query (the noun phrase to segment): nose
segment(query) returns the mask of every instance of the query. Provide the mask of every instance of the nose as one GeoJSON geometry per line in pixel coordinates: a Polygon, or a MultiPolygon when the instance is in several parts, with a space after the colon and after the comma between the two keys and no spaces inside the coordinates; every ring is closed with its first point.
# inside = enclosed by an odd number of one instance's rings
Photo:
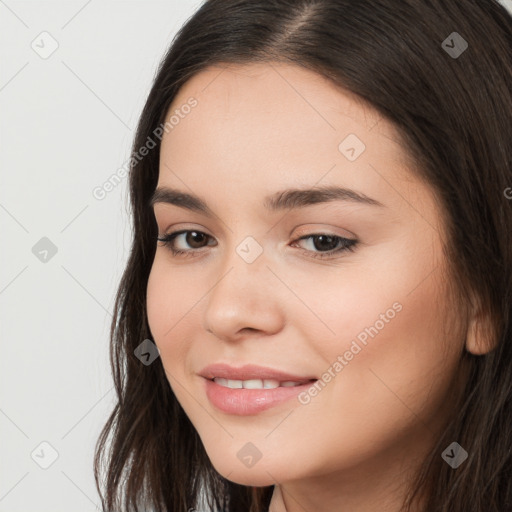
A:
{"type": "Polygon", "coordinates": [[[267,266],[268,262],[264,252],[254,261],[248,264],[233,248],[230,255],[224,262],[222,271],[210,292],[206,297],[206,305],[204,313],[204,326],[207,331],[213,333],[216,337],[225,341],[236,341],[250,334],[259,336],[276,334],[283,328],[285,316],[283,307],[285,292],[282,284],[267,266]]]}

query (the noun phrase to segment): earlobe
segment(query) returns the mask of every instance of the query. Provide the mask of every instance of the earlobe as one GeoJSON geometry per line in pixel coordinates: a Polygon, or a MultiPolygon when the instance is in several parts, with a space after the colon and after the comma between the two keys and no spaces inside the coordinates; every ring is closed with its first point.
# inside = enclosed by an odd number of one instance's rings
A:
{"type": "Polygon", "coordinates": [[[497,342],[496,335],[496,331],[492,316],[489,311],[482,306],[480,298],[472,301],[473,303],[468,320],[468,325],[466,337],[466,350],[474,355],[483,355],[493,350],[496,346],[497,342]]]}

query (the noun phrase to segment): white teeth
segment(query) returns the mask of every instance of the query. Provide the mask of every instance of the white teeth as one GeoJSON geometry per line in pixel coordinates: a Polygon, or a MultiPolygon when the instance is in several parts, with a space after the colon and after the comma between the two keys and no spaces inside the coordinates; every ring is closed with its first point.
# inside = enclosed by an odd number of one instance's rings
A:
{"type": "MultiPolygon", "coordinates": [[[[276,388],[280,386],[279,381],[270,379],[266,380],[266,379],[262,381],[256,380],[252,382],[263,383],[263,388],[270,389],[276,388]]],[[[244,388],[246,387],[245,383],[251,381],[244,381],[244,388]]]]}
{"type": "Polygon", "coordinates": [[[221,378],[213,378],[214,382],[221,386],[226,387],[233,389],[271,389],[279,387],[289,387],[296,386],[301,384],[300,382],[288,381],[280,382],[276,380],[272,379],[264,379],[239,380],[233,380],[221,378]]]}

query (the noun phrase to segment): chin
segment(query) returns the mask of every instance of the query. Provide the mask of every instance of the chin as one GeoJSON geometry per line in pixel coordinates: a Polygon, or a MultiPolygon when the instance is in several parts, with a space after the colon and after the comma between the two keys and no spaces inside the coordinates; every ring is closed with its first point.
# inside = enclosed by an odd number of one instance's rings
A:
{"type": "Polygon", "coordinates": [[[270,470],[271,477],[264,469],[255,470],[257,468],[249,468],[245,469],[238,469],[220,473],[223,477],[232,482],[242,485],[247,486],[262,487],[271,486],[276,484],[276,480],[280,482],[282,480],[270,470]]]}
{"type": "Polygon", "coordinates": [[[251,467],[246,467],[244,463],[237,458],[236,453],[233,458],[226,458],[225,456],[220,460],[216,458],[211,458],[210,460],[214,468],[221,476],[230,481],[242,485],[260,487],[275,485],[277,480],[279,482],[283,480],[283,476],[282,468],[276,466],[265,462],[262,459],[258,461],[251,467]]]}

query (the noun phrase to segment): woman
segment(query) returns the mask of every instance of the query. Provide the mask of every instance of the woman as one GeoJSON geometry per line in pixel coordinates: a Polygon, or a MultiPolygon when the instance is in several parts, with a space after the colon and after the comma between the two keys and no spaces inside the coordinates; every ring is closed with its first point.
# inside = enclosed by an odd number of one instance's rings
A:
{"type": "Polygon", "coordinates": [[[134,227],[133,245],[117,297],[111,333],[111,360],[119,402],[98,439],[95,466],[97,489],[103,462],[106,470],[103,504],[107,510],[198,510],[270,512],[322,511],[497,512],[512,510],[512,324],[512,21],[506,10],[493,0],[442,1],[406,0],[208,0],[181,29],[162,62],[142,114],[134,144],[129,180],[134,227]]]}

